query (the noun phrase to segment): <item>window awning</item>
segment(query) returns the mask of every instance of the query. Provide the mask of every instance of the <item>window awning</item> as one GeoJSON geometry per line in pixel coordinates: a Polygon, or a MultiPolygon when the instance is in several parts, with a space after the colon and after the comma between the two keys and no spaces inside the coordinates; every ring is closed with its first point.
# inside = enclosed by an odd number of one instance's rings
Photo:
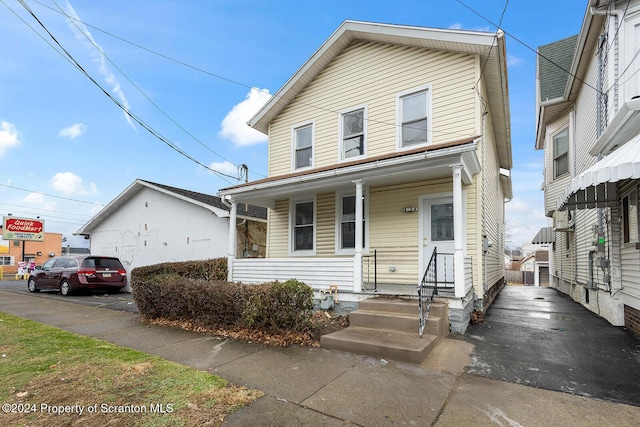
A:
{"type": "Polygon", "coordinates": [[[617,203],[617,181],[629,179],[640,179],[640,134],[632,139],[574,178],[560,201],[558,210],[598,208],[612,206],[617,203]]]}
{"type": "Polygon", "coordinates": [[[532,240],[531,243],[534,244],[550,244],[555,242],[555,233],[553,227],[544,227],[540,229],[540,230],[532,240]]]}

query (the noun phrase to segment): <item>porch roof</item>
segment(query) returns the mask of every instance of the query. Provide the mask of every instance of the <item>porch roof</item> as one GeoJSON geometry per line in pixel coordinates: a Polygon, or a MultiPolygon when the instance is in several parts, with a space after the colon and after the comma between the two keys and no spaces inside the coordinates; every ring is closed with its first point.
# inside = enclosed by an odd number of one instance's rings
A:
{"type": "Polygon", "coordinates": [[[218,192],[219,196],[231,201],[246,203],[271,208],[275,207],[275,201],[293,197],[299,194],[323,191],[333,191],[353,187],[353,181],[362,180],[368,185],[388,185],[419,180],[452,177],[451,165],[462,164],[462,181],[466,184],[471,184],[473,176],[481,170],[477,154],[477,135],[466,139],[368,158],[361,160],[329,165],[324,167],[272,177],[222,189],[218,192]]]}

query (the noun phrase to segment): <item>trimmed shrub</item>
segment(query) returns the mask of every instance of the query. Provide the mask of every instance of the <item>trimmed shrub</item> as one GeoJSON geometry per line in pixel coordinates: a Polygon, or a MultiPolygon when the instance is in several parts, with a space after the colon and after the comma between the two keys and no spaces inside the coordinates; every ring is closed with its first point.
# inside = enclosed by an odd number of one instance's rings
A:
{"type": "Polygon", "coordinates": [[[311,318],[313,314],[313,291],[309,286],[295,279],[291,279],[283,283],[276,282],[271,284],[261,285],[258,291],[251,295],[242,315],[242,319],[245,325],[267,330],[284,330],[298,332],[308,330],[311,326],[311,318]]]}
{"type": "Polygon", "coordinates": [[[214,260],[180,263],[167,263],[133,269],[131,284],[133,298],[141,314],[150,318],[160,318],[175,321],[182,321],[208,328],[243,326],[268,331],[283,331],[302,332],[310,329],[313,312],[313,290],[302,282],[292,279],[282,283],[278,282],[258,285],[245,285],[237,283],[231,283],[219,278],[223,271],[226,279],[226,259],[222,262],[218,259],[214,260]]]}

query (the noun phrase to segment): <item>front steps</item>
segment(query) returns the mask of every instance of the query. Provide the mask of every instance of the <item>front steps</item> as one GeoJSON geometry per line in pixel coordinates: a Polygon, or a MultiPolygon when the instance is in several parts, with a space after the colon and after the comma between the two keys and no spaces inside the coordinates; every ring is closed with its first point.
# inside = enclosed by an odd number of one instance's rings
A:
{"type": "Polygon", "coordinates": [[[377,297],[360,301],[358,310],[350,312],[350,326],[344,330],[321,336],[321,348],[347,352],[415,364],[421,364],[440,339],[449,334],[448,304],[435,301],[432,304],[423,337],[419,337],[419,327],[418,304],[417,300],[394,298],[377,297]]]}

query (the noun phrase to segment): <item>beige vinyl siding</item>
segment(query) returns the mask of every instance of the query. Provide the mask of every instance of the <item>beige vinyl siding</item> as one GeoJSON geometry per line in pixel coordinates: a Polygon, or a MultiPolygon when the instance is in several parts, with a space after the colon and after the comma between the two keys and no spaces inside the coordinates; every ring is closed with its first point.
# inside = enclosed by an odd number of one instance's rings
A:
{"type": "Polygon", "coordinates": [[[269,176],[277,176],[291,172],[291,159],[292,145],[291,130],[294,125],[311,120],[315,123],[314,157],[313,166],[318,167],[335,164],[339,157],[339,112],[357,105],[366,105],[368,110],[367,153],[368,157],[394,152],[396,148],[396,94],[430,83],[432,92],[432,109],[433,143],[447,142],[476,134],[474,115],[475,101],[474,82],[475,56],[364,42],[359,42],[349,47],[309,84],[271,124],[269,146],[269,176]]]}
{"type": "Polygon", "coordinates": [[[326,193],[317,195],[317,223],[316,256],[321,257],[331,257],[335,256],[335,193],[326,193]]]}
{"type": "Polygon", "coordinates": [[[285,200],[281,200],[276,202],[275,208],[268,211],[267,254],[267,258],[279,258],[288,256],[289,222],[289,199],[285,200]]]}
{"type": "Polygon", "coordinates": [[[484,166],[480,174],[476,178],[477,185],[481,186],[484,196],[481,201],[481,211],[480,238],[485,234],[492,243],[487,253],[483,255],[483,247],[481,246],[476,259],[481,260],[483,265],[475,270],[482,271],[481,280],[474,281],[479,295],[481,295],[492,286],[504,277],[504,253],[503,249],[504,235],[504,197],[499,175],[498,156],[493,136],[493,130],[490,115],[486,115],[486,121],[480,148],[480,153],[483,158],[482,162],[484,166]],[[486,281],[484,290],[481,284],[486,281]]]}
{"type": "MultiPolygon", "coordinates": [[[[401,208],[405,206],[419,206],[419,198],[430,194],[447,193],[452,192],[452,180],[447,178],[436,180],[424,181],[387,186],[367,188],[366,192],[369,202],[368,216],[369,226],[369,256],[377,249],[378,265],[378,279],[380,283],[417,285],[422,274],[419,270],[419,212],[402,213],[401,208]],[[396,272],[390,272],[388,267],[395,267],[396,272]]],[[[335,193],[323,193],[316,196],[316,218],[317,222],[316,257],[324,258],[336,256],[336,240],[335,193]]],[[[269,211],[269,227],[268,258],[288,258],[289,248],[289,200],[277,201],[275,208],[269,211]]],[[[473,185],[462,186],[467,198],[465,202],[467,218],[465,223],[467,246],[467,255],[476,259],[481,256],[478,252],[476,221],[476,191],[473,185]]],[[[369,264],[372,271],[367,271],[367,264],[365,260],[364,274],[366,279],[368,272],[373,278],[373,261],[369,264]]],[[[474,283],[478,283],[478,269],[474,267],[474,283]]]]}

